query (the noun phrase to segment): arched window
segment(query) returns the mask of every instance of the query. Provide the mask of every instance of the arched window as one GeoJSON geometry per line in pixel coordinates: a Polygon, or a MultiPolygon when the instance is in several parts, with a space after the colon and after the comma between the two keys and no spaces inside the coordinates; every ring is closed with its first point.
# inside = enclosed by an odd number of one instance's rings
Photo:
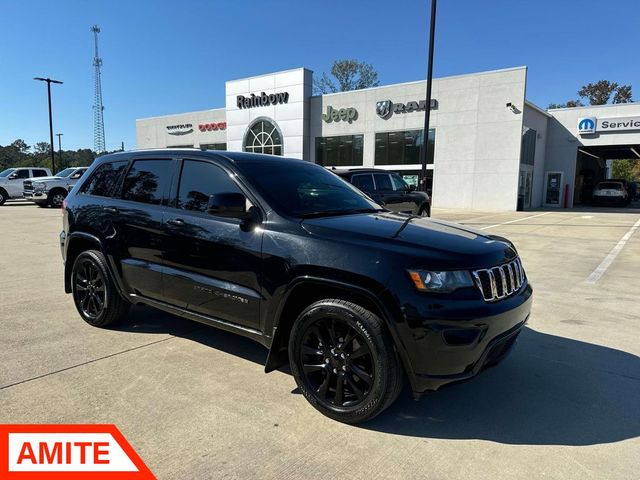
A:
{"type": "Polygon", "coordinates": [[[257,118],[247,131],[244,141],[244,151],[248,152],[278,155],[282,155],[282,147],[283,147],[281,134],[276,125],[269,120],[264,118],[257,118]]]}

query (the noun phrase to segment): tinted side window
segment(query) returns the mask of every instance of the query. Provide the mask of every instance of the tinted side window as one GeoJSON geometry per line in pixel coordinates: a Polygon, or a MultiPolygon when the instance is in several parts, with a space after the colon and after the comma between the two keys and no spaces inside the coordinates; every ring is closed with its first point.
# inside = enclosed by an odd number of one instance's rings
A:
{"type": "Polygon", "coordinates": [[[374,174],[375,180],[376,190],[378,191],[393,190],[389,174],[374,174]]]}
{"type": "Polygon", "coordinates": [[[172,162],[169,160],[137,160],[133,164],[126,176],[124,180],[122,198],[126,200],[157,205],[161,203],[163,198],[164,193],[171,180],[171,172],[172,162]]]}
{"type": "Polygon", "coordinates": [[[113,195],[117,186],[128,163],[127,161],[117,161],[103,164],[98,167],[87,182],[83,186],[80,193],[105,197],[109,197],[113,195]]]}
{"type": "Polygon", "coordinates": [[[32,171],[33,177],[43,177],[48,176],[47,172],[45,170],[39,169],[35,169],[32,171]]]}
{"type": "Polygon", "coordinates": [[[393,184],[394,190],[399,191],[404,191],[408,189],[408,186],[402,178],[398,175],[391,175],[391,179],[393,184]]]}
{"type": "Polygon", "coordinates": [[[370,173],[365,175],[354,175],[352,178],[352,184],[361,190],[365,192],[372,192],[374,189],[373,177],[370,173]]]}
{"type": "Polygon", "coordinates": [[[17,180],[18,179],[25,179],[29,178],[29,170],[27,169],[21,169],[14,172],[16,175],[17,180]]]}
{"type": "Polygon", "coordinates": [[[183,164],[178,193],[178,197],[177,208],[201,212],[206,211],[210,195],[218,193],[241,193],[241,190],[223,169],[215,165],[200,161],[185,160],[183,164]]]}

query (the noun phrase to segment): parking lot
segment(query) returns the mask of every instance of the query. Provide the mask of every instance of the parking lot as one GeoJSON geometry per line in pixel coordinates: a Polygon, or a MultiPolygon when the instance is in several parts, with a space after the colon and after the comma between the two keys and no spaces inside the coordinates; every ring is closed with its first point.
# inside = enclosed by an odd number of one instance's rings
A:
{"type": "Polygon", "coordinates": [[[640,468],[640,234],[640,209],[597,209],[496,213],[434,210],[434,217],[465,223],[515,241],[535,292],[533,314],[511,357],[470,382],[436,392],[415,403],[406,390],[396,404],[372,422],[352,427],[331,421],[314,410],[296,390],[294,380],[286,370],[263,374],[267,350],[250,340],[143,307],[132,309],[129,322],[115,330],[100,330],[86,325],[76,312],[71,297],[64,294],[58,236],[61,226],[60,210],[38,208],[25,202],[10,202],[0,209],[0,423],[115,423],[159,479],[250,478],[418,478],[529,479],[533,478],[636,479],[640,468]]]}

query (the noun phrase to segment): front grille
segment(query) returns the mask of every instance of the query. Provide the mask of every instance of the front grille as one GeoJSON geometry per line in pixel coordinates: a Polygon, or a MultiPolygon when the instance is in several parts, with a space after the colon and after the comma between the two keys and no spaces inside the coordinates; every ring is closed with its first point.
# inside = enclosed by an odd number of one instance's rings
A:
{"type": "Polygon", "coordinates": [[[524,283],[526,279],[525,273],[519,258],[517,258],[512,261],[492,268],[473,271],[474,278],[486,302],[491,302],[503,299],[518,291],[524,283]]]}
{"type": "Polygon", "coordinates": [[[27,180],[23,181],[23,189],[26,191],[32,191],[33,189],[33,182],[30,180],[27,180]]]}

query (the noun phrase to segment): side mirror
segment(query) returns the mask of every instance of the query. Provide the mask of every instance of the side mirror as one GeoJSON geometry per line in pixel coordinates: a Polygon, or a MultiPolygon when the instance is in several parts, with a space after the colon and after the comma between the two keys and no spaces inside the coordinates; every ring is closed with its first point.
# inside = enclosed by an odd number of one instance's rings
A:
{"type": "Polygon", "coordinates": [[[18,177],[17,173],[12,173],[14,174],[9,175],[8,179],[11,180],[18,178],[18,177]]]}
{"type": "Polygon", "coordinates": [[[243,219],[247,216],[246,205],[246,200],[244,195],[240,193],[221,193],[212,195],[209,197],[207,209],[208,214],[222,217],[243,219]]]}

